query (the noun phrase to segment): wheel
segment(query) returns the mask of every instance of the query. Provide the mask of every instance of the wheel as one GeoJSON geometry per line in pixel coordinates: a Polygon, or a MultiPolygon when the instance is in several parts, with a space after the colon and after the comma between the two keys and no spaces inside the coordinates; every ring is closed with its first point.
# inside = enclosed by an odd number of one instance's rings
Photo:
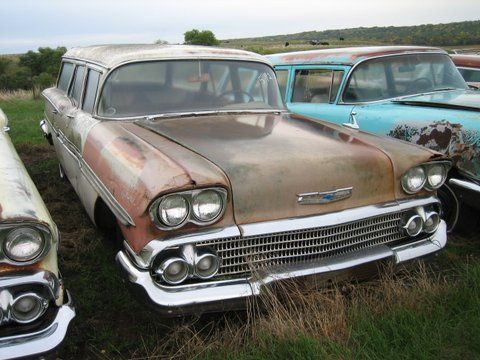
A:
{"type": "Polygon", "coordinates": [[[442,205],[442,217],[447,224],[447,232],[452,232],[456,227],[458,222],[460,211],[460,203],[457,197],[453,191],[449,186],[445,184],[437,191],[437,193],[442,205]]]}

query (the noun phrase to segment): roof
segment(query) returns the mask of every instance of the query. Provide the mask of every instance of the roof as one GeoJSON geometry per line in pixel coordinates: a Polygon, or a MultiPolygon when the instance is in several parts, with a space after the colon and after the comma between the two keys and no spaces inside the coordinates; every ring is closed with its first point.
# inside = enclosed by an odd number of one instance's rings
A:
{"type": "Polygon", "coordinates": [[[460,66],[469,67],[480,68],[480,55],[451,55],[452,58],[455,65],[460,66]]]}
{"type": "Polygon", "coordinates": [[[378,46],[374,47],[358,47],[342,48],[326,49],[306,51],[286,53],[274,54],[266,57],[275,65],[330,64],[353,65],[367,59],[386,55],[405,54],[422,52],[423,53],[439,53],[446,54],[446,52],[438,48],[431,47],[409,46],[378,46]]]}
{"type": "Polygon", "coordinates": [[[103,45],[73,48],[67,51],[63,58],[68,58],[96,63],[107,68],[112,68],[124,63],[135,61],[175,59],[205,59],[234,60],[255,61],[270,64],[265,58],[260,55],[254,53],[241,50],[202,46],[180,45],[135,44],[125,44],[123,45],[103,45]]]}

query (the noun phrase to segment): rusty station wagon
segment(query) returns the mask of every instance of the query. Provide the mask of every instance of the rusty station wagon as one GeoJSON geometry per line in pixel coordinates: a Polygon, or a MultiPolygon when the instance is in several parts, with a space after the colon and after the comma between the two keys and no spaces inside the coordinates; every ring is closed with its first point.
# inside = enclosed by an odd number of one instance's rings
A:
{"type": "Polygon", "coordinates": [[[273,69],[266,58],[245,51],[187,46],[133,45],[106,45],[72,49],[65,54],[57,85],[44,91],[46,118],[42,125],[46,136],[54,144],[63,172],[73,185],[92,220],[99,226],[119,226],[124,243],[116,259],[131,283],[165,314],[175,315],[195,312],[218,311],[245,306],[245,299],[261,294],[265,286],[283,279],[323,274],[328,277],[340,271],[386,259],[399,263],[438,251],[446,245],[446,225],[440,218],[441,209],[435,191],[445,180],[450,163],[438,153],[421,147],[289,114],[283,105],[273,69]]]}
{"type": "Polygon", "coordinates": [[[60,277],[57,262],[57,251],[59,236],[57,229],[38,192],[16,152],[7,133],[9,129],[6,116],[0,109],[0,241],[1,245],[0,258],[0,359],[10,359],[38,355],[51,351],[61,343],[65,336],[69,325],[75,314],[69,293],[65,289],[60,277]]]}

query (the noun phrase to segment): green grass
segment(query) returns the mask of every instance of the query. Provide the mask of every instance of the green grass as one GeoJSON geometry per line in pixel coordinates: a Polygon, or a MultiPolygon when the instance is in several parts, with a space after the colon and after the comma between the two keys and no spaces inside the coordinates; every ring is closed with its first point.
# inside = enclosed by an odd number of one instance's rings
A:
{"type": "Polygon", "coordinates": [[[59,353],[59,358],[106,359],[150,358],[247,359],[464,359],[480,358],[480,243],[478,237],[469,240],[458,237],[450,238],[447,247],[432,263],[426,275],[415,267],[404,275],[350,287],[348,292],[331,292],[312,298],[319,302],[319,313],[310,313],[299,305],[298,312],[308,326],[296,328],[295,321],[276,322],[279,318],[274,309],[251,318],[243,312],[173,320],[164,319],[138,301],[128,290],[114,261],[116,246],[112,240],[99,232],[93,227],[69,183],[58,180],[56,154],[45,142],[38,127],[38,120],[42,118],[42,102],[31,100],[0,101],[0,106],[8,116],[12,130],[10,135],[61,232],[62,240],[59,251],[60,265],[66,286],[72,292],[77,308],[77,316],[59,353]]]}

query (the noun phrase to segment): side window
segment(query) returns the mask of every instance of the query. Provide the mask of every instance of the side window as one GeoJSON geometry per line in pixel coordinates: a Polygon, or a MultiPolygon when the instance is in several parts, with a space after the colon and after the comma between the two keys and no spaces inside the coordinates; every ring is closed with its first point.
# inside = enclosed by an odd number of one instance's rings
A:
{"type": "Polygon", "coordinates": [[[88,71],[86,83],[85,88],[85,93],[83,101],[83,110],[89,113],[92,113],[98,86],[99,81],[100,77],[100,72],[90,69],[88,71]]]}
{"type": "Polygon", "coordinates": [[[293,93],[292,102],[311,103],[330,103],[334,101],[343,76],[343,71],[336,71],[324,69],[319,69],[317,70],[297,70],[295,73],[295,79],[293,93]]]}
{"type": "Polygon", "coordinates": [[[475,70],[463,68],[458,68],[459,71],[466,81],[471,82],[480,82],[480,70],[475,70]]]}
{"type": "Polygon", "coordinates": [[[69,91],[68,90],[74,67],[72,63],[63,62],[60,72],[57,88],[62,90],[65,92],[69,91]]]}
{"type": "Polygon", "coordinates": [[[74,101],[77,106],[79,105],[82,92],[83,82],[84,79],[85,67],[82,65],[76,67],[74,77],[73,84],[70,90],[70,96],[74,101]]]}
{"type": "Polygon", "coordinates": [[[285,101],[286,91],[288,76],[288,70],[276,70],[277,81],[279,86],[280,92],[283,100],[285,101]]]}

